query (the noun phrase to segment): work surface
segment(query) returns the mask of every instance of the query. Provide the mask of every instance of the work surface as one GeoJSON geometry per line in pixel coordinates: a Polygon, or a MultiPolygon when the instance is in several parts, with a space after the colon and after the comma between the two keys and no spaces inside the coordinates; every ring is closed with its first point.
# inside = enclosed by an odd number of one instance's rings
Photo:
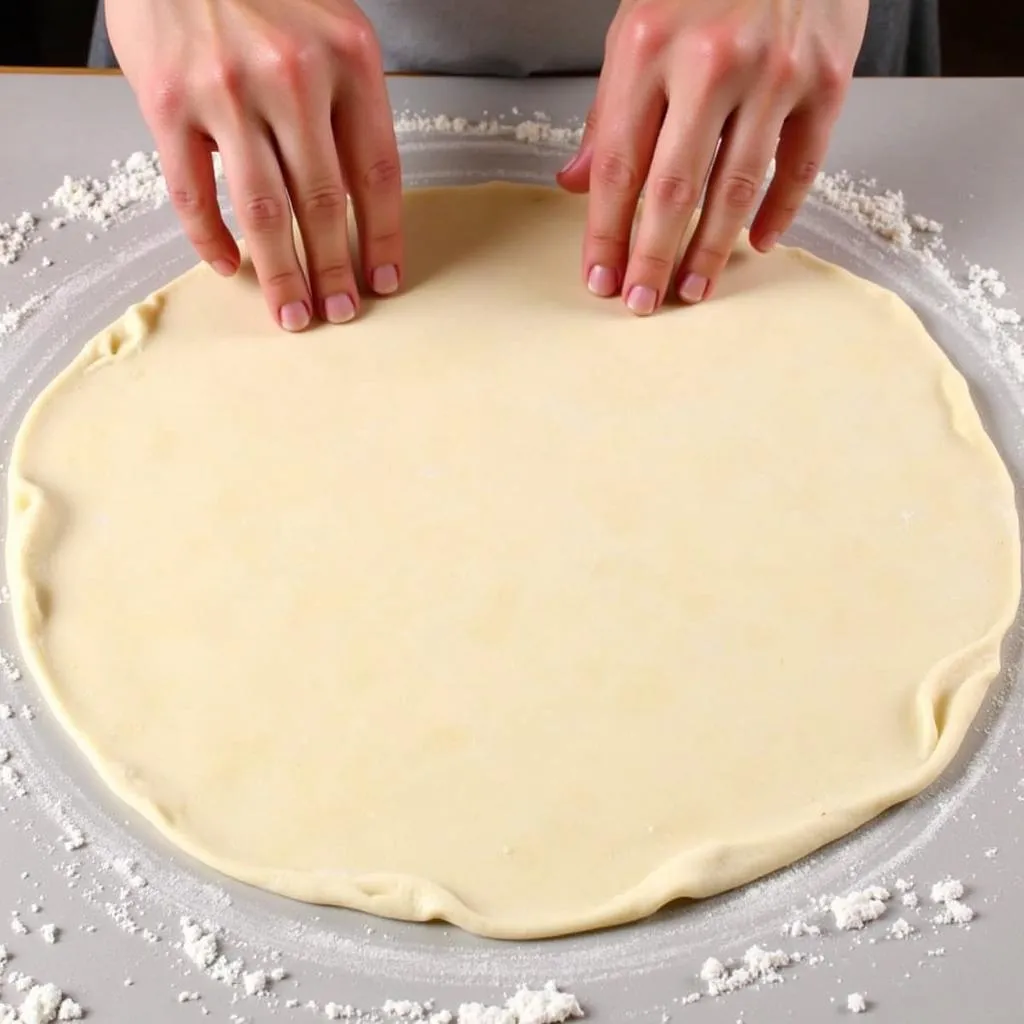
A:
{"type": "MultiPolygon", "coordinates": [[[[17,912],[30,933],[0,936],[13,955],[8,968],[63,986],[98,1020],[168,1023],[193,1019],[271,1021],[324,1019],[328,1001],[371,1011],[390,1000],[431,1000],[452,1010],[468,999],[496,1005],[522,982],[536,989],[551,978],[576,995],[597,1022],[692,1020],[697,1022],[820,1021],[845,1016],[848,993],[866,993],[871,1021],[952,1024],[969,1011],[994,1024],[1024,1020],[1024,979],[1019,968],[1019,923],[1024,913],[1024,701],[1018,684],[1019,645],[1011,639],[1001,698],[984,712],[962,758],[935,790],[798,867],[734,895],[664,912],[652,921],[608,933],[549,943],[505,944],[477,940],[446,927],[401,925],[346,912],[302,906],[229,884],[172,852],[101,789],[24,678],[0,680],[0,703],[36,708],[35,717],[0,721],[0,747],[10,749],[26,795],[0,784],[0,914],[17,912]],[[208,979],[182,955],[179,918],[187,914],[221,927],[224,953],[245,959],[246,971],[283,966],[289,977],[271,985],[274,998],[246,996],[244,987],[208,979]],[[753,943],[814,958],[782,970],[784,981],[682,1006],[681,998],[703,988],[697,975],[706,957],[740,957],[753,943]],[[875,883],[889,885],[893,894],[885,915],[859,933],[837,932],[831,915],[814,912],[808,902],[875,883]],[[932,925],[931,884],[949,875],[963,880],[978,918],[967,928],[932,925]],[[902,906],[895,879],[916,879],[921,912],[902,906]],[[823,927],[822,937],[781,935],[783,926],[800,918],[823,927]],[[910,939],[891,938],[888,929],[901,916],[917,931],[910,939]],[[43,941],[46,922],[60,927],[56,945],[43,941]]],[[[0,310],[44,290],[52,297],[22,331],[0,339],[0,436],[8,445],[27,403],[94,331],[193,260],[167,208],[103,232],[78,224],[49,231],[41,204],[67,174],[107,176],[111,160],[151,146],[126,85],[119,78],[0,76],[0,221],[29,209],[43,218],[43,242],[0,273],[0,310]]],[[[827,166],[876,177],[880,186],[904,190],[910,210],[944,222],[948,267],[961,274],[967,261],[999,268],[1009,287],[1006,304],[1024,306],[1024,254],[1019,241],[1024,173],[1023,82],[855,82],[827,166]]],[[[1017,481],[1022,480],[1022,390],[975,323],[957,318],[955,297],[860,229],[821,209],[807,211],[793,240],[903,292],[967,376],[988,424],[1017,481]]],[[[593,91],[592,81],[486,82],[402,79],[391,83],[395,110],[519,122],[542,110],[556,126],[578,124],[593,91]]],[[[412,182],[468,181],[497,175],[542,181],[566,156],[556,145],[534,145],[499,136],[473,139],[432,131],[403,134],[404,164],[412,182]]],[[[17,649],[5,615],[0,642],[11,654],[17,649]]],[[[5,984],[0,1001],[21,1002],[13,983],[5,984]]]]}

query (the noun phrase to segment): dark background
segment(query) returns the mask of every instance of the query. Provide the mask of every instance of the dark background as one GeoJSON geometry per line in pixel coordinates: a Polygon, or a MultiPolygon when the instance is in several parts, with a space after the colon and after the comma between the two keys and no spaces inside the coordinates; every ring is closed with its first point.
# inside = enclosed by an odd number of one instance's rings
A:
{"type": "MultiPolygon", "coordinates": [[[[943,73],[950,76],[1024,76],[1024,14],[1020,0],[945,0],[941,5],[942,27],[943,73]]],[[[58,66],[85,66],[95,5],[94,0],[0,0],[0,64],[58,66]]]]}

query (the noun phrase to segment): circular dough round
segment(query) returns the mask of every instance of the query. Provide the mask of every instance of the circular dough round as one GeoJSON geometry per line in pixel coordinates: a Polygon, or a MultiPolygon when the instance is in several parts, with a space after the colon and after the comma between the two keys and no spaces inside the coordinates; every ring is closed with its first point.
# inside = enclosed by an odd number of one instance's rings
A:
{"type": "Polygon", "coordinates": [[[541,188],[493,185],[409,194],[409,294],[374,303],[353,324],[289,337],[272,326],[250,272],[228,282],[199,267],[145,301],[93,341],[32,407],[17,437],[10,474],[9,576],[20,639],[48,699],[106,782],[182,849],[234,877],[290,896],[414,920],[441,918],[491,937],[542,937],[637,919],[675,898],[712,895],[792,862],[928,785],[951,759],[999,666],[1000,642],[1018,607],[1020,550],[1013,486],[957,372],[899,297],[795,249],[760,256],[741,243],[713,300],[640,320],[585,293],[576,268],[586,201],[541,188]]]}

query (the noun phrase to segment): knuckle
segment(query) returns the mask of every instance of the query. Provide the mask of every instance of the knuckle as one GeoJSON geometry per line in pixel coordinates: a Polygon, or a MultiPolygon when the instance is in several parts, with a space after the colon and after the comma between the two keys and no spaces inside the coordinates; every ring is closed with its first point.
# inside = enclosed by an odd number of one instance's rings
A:
{"type": "Polygon", "coordinates": [[[713,83],[718,82],[732,74],[742,63],[743,56],[739,42],[732,33],[720,30],[708,30],[698,37],[696,43],[697,55],[704,68],[706,78],[713,83]]]}
{"type": "Polygon", "coordinates": [[[817,97],[828,106],[836,105],[842,97],[846,87],[849,75],[844,63],[830,55],[826,55],[819,63],[816,86],[817,97]]]}
{"type": "Polygon", "coordinates": [[[313,216],[322,215],[332,216],[340,213],[344,213],[347,207],[347,196],[340,183],[332,182],[325,183],[313,186],[302,193],[299,202],[301,209],[306,213],[313,216]]]}
{"type": "Polygon", "coordinates": [[[198,220],[205,219],[211,211],[209,199],[198,189],[185,185],[168,186],[168,198],[176,212],[184,219],[191,220],[198,220]]]}
{"type": "Polygon", "coordinates": [[[716,242],[712,243],[703,242],[694,252],[693,259],[689,261],[692,265],[699,265],[706,268],[724,266],[731,254],[732,246],[725,243],[721,244],[716,242]]]}
{"type": "Polygon", "coordinates": [[[804,158],[786,162],[785,175],[791,183],[802,189],[806,189],[813,185],[821,168],[817,161],[804,158]]]}
{"type": "Polygon", "coordinates": [[[673,268],[675,260],[674,255],[670,257],[665,256],[656,251],[646,250],[634,252],[632,266],[638,273],[638,276],[646,280],[660,281],[666,278],[673,268]]]}
{"type": "Polygon", "coordinates": [[[766,75],[771,86],[778,90],[788,89],[794,85],[798,76],[798,64],[795,56],[790,49],[781,48],[769,56],[766,63],[766,75]]]}
{"type": "Polygon", "coordinates": [[[284,202],[276,196],[269,194],[253,194],[244,199],[242,214],[249,229],[257,233],[270,233],[278,231],[284,224],[286,207],[284,202]]]}
{"type": "Polygon", "coordinates": [[[387,191],[400,183],[401,179],[401,169],[398,161],[395,157],[389,156],[377,160],[364,170],[362,177],[362,183],[366,190],[372,193],[378,193],[387,191]]]}
{"type": "Polygon", "coordinates": [[[794,164],[789,174],[790,179],[801,188],[806,189],[813,185],[819,173],[820,169],[819,164],[812,160],[798,160],[794,164]]]}
{"type": "Polygon", "coordinates": [[[593,243],[602,248],[611,249],[624,248],[628,246],[629,239],[616,232],[599,230],[595,230],[590,233],[590,238],[593,243]]]}
{"type": "Polygon", "coordinates": [[[244,76],[242,68],[235,60],[223,56],[213,59],[205,70],[198,88],[201,94],[216,101],[228,100],[233,103],[241,103],[244,93],[244,76]]]}
{"type": "Polygon", "coordinates": [[[360,68],[374,68],[380,63],[380,51],[376,35],[370,22],[364,18],[346,18],[339,26],[336,35],[336,48],[348,61],[360,68]]]}
{"type": "Polygon", "coordinates": [[[317,52],[315,46],[296,44],[288,39],[276,42],[267,52],[263,66],[264,72],[274,84],[285,89],[293,95],[302,95],[308,91],[308,87],[314,76],[314,71],[317,64],[317,52]]]}
{"type": "Polygon", "coordinates": [[[624,44],[640,59],[650,59],[661,53],[672,39],[672,29],[671,12],[666,9],[666,5],[647,2],[640,2],[628,9],[618,36],[620,45],[624,44]]]}
{"type": "Polygon", "coordinates": [[[219,239],[208,231],[200,230],[193,230],[188,233],[189,239],[193,246],[200,255],[205,257],[210,255],[219,253],[222,247],[219,239]]]}
{"type": "Polygon", "coordinates": [[[186,91],[180,79],[173,76],[160,77],[147,89],[145,104],[148,113],[158,124],[166,126],[178,123],[184,117],[187,102],[186,91]]]}
{"type": "Polygon", "coordinates": [[[305,292],[305,280],[297,268],[293,268],[263,274],[260,279],[263,287],[280,292],[297,291],[305,292]]]}
{"type": "Polygon", "coordinates": [[[665,175],[657,177],[649,187],[653,198],[658,205],[678,215],[688,214],[696,204],[698,197],[698,188],[691,179],[675,176],[665,175]]]}
{"type": "Polygon", "coordinates": [[[592,176],[597,183],[613,194],[625,196],[637,193],[640,187],[640,176],[628,159],[614,151],[605,151],[596,156],[592,169],[592,176]]]}
{"type": "Polygon", "coordinates": [[[760,185],[760,180],[756,175],[746,171],[733,171],[724,178],[721,191],[722,200],[726,207],[735,210],[746,211],[752,206],[757,196],[760,185]]]}
{"type": "Polygon", "coordinates": [[[347,283],[352,273],[352,268],[349,262],[336,261],[316,267],[317,277],[321,284],[347,283]]]}
{"type": "Polygon", "coordinates": [[[386,249],[399,248],[401,241],[401,231],[393,229],[391,230],[378,230],[371,233],[368,240],[371,245],[378,249],[386,249]]]}

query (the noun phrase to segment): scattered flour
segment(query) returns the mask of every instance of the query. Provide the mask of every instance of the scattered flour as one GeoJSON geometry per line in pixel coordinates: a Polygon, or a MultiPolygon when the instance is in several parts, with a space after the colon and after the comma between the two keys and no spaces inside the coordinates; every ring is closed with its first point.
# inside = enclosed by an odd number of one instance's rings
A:
{"type": "Polygon", "coordinates": [[[867,1011],[867,1002],[865,996],[861,993],[852,993],[847,996],[846,1003],[847,1010],[853,1014],[861,1014],[867,1011]]]}
{"type": "Polygon", "coordinates": [[[243,974],[242,983],[246,995],[250,996],[254,996],[267,990],[269,980],[267,974],[262,970],[257,970],[243,974]]]}
{"type": "Polygon", "coordinates": [[[35,293],[17,307],[8,302],[0,313],[0,337],[11,335],[21,328],[26,321],[43,307],[47,298],[47,293],[35,293]]]}
{"type": "Polygon", "coordinates": [[[157,209],[168,201],[167,184],[161,173],[158,154],[138,151],[122,163],[116,160],[112,161],[110,174],[104,179],[89,176],[74,178],[67,175],[49,199],[47,208],[59,210],[59,218],[66,223],[74,221],[88,221],[106,229],[124,217],[127,212],[141,205],[148,209],[157,209]]]}
{"type": "Polygon", "coordinates": [[[967,925],[974,920],[975,914],[973,908],[958,900],[950,900],[945,902],[942,909],[932,919],[935,924],[944,925],[967,925]]]}
{"type": "MultiPolygon", "coordinates": [[[[996,304],[1006,295],[1007,287],[997,270],[976,264],[969,265],[965,276],[957,277],[939,255],[944,251],[941,223],[908,211],[904,194],[897,190],[880,190],[875,179],[855,179],[847,172],[832,174],[820,172],[812,190],[814,197],[904,251],[918,253],[925,267],[953,290],[959,299],[978,316],[984,329],[994,335],[1023,326],[1024,317],[1015,309],[996,304]]],[[[1024,355],[1017,369],[1024,376],[1024,355]]]]}
{"type": "Polygon", "coordinates": [[[460,1006],[455,1017],[457,1024],[561,1024],[572,1019],[582,1018],[584,1013],[578,1001],[574,995],[560,991],[555,982],[547,982],[540,991],[522,988],[507,1000],[504,1006],[488,1006],[478,1003],[467,1003],[460,1006]]]}
{"type": "Polygon", "coordinates": [[[899,918],[890,925],[887,935],[891,938],[898,940],[904,940],[910,938],[916,933],[916,929],[905,918],[899,918]]]}
{"type": "Polygon", "coordinates": [[[219,942],[215,931],[205,929],[191,918],[183,917],[181,923],[183,937],[182,944],[183,952],[195,965],[204,970],[209,969],[218,958],[219,950],[219,942]]]}
{"type": "Polygon", "coordinates": [[[783,927],[782,934],[791,938],[810,937],[818,938],[823,934],[820,926],[808,923],[802,920],[797,920],[783,927]]]}
{"type": "Polygon", "coordinates": [[[394,124],[397,135],[412,134],[506,137],[534,145],[574,146],[582,139],[582,127],[556,127],[549,119],[539,112],[534,115],[534,119],[510,122],[497,118],[486,118],[474,121],[463,117],[452,117],[444,114],[427,116],[408,111],[397,114],[394,124]]]}
{"type": "Polygon", "coordinates": [[[789,967],[794,961],[790,955],[781,950],[769,951],[759,946],[754,946],[747,950],[739,964],[731,968],[715,957],[707,958],[701,969],[699,978],[706,983],[708,996],[716,997],[758,984],[780,984],[784,979],[779,969],[789,967]]]}
{"type": "Polygon", "coordinates": [[[892,897],[888,890],[880,886],[871,886],[861,891],[856,891],[846,896],[834,899],[829,906],[837,927],[842,931],[863,929],[866,923],[876,920],[884,914],[887,908],[887,902],[892,897]]]}
{"type": "Polygon", "coordinates": [[[11,223],[0,223],[0,266],[6,266],[15,263],[27,250],[34,243],[39,240],[37,229],[38,220],[31,212],[25,211],[15,217],[11,223]]]}
{"type": "Polygon", "coordinates": [[[940,904],[941,908],[932,919],[933,923],[940,925],[968,925],[975,917],[975,911],[963,901],[965,887],[959,879],[947,878],[932,885],[930,895],[933,903],[940,904]]]}
{"type": "Polygon", "coordinates": [[[944,903],[954,900],[961,900],[965,893],[964,886],[959,879],[948,878],[934,884],[931,889],[930,896],[933,903],[944,903]]]}
{"type": "Polygon", "coordinates": [[[82,830],[72,823],[65,823],[64,827],[63,846],[66,851],[71,852],[78,851],[87,845],[87,840],[82,830]]]}
{"type": "Polygon", "coordinates": [[[21,1024],[49,1024],[58,1019],[58,1015],[64,999],[61,989],[52,984],[44,984],[31,988],[20,1007],[18,1013],[21,1024]]]}

